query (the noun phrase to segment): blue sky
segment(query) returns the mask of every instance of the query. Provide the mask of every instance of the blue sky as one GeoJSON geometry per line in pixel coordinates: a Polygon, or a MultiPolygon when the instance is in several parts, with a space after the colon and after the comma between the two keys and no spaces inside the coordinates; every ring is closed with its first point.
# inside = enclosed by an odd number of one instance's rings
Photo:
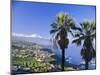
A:
{"type": "Polygon", "coordinates": [[[13,1],[12,4],[12,32],[15,33],[31,34],[35,34],[34,33],[42,36],[43,37],[47,38],[51,35],[49,33],[51,28],[50,25],[51,24],[54,22],[57,14],[62,11],[65,12],[66,12],[74,17],[74,21],[75,19],[76,23],[79,23],[85,20],[95,20],[95,6],[82,6],[78,5],[64,4],[54,4],[44,3],[28,2],[23,2],[13,1]]]}

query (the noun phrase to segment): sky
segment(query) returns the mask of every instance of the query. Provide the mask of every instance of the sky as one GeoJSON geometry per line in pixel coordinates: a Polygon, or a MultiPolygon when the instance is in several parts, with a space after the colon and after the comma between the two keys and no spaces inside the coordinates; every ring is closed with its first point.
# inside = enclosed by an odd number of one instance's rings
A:
{"type": "Polygon", "coordinates": [[[59,12],[63,12],[62,11],[67,13],[71,15],[74,19],[76,23],[76,24],[80,24],[79,23],[84,21],[85,20],[95,20],[95,6],[85,6],[79,5],[63,4],[54,4],[46,3],[30,2],[25,2],[13,1],[12,4],[12,32],[14,33],[29,34],[29,35],[33,34],[37,34],[41,36],[46,38],[50,37],[50,33],[49,35],[51,28],[50,24],[51,25],[55,20],[56,16],[59,12]]]}
{"type": "MultiPolygon", "coordinates": [[[[34,37],[49,38],[51,36],[50,33],[51,27],[50,25],[55,21],[56,15],[60,12],[65,12],[71,15],[74,19],[77,25],[85,20],[95,20],[96,11],[94,10],[96,10],[95,6],[78,5],[66,4],[54,4],[46,3],[30,2],[23,2],[13,1],[12,4],[12,31],[13,35],[18,36],[30,37],[34,37]]],[[[74,63],[80,64],[81,60],[82,60],[80,54],[81,47],[74,46],[76,45],[74,44],[73,46],[70,42],[68,50],[66,50],[66,57],[72,57],[73,60],[71,61],[74,63]]],[[[72,40],[72,37],[70,36],[68,36],[70,41],[72,40]]],[[[59,53],[61,53],[60,51],[59,53]]],[[[58,53],[58,50],[57,51],[58,53]]]]}

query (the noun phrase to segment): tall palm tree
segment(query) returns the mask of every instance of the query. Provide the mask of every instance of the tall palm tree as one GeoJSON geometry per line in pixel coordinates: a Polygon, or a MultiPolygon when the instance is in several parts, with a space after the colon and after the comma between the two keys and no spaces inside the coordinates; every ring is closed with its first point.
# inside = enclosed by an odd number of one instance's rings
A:
{"type": "Polygon", "coordinates": [[[76,31],[75,38],[72,42],[72,43],[76,43],[77,45],[81,45],[82,44],[83,45],[81,51],[81,55],[82,57],[85,61],[85,68],[87,71],[89,64],[89,62],[93,59],[91,58],[95,57],[96,53],[93,47],[93,40],[95,40],[96,34],[96,25],[94,21],[84,21],[84,22],[80,24],[80,29],[76,31]]]}
{"type": "Polygon", "coordinates": [[[56,42],[57,47],[59,47],[62,51],[62,63],[61,68],[62,66],[62,71],[64,71],[65,57],[65,48],[68,48],[69,41],[68,37],[68,33],[69,31],[72,35],[72,29],[76,28],[75,27],[75,24],[71,16],[70,15],[63,12],[61,12],[57,15],[56,20],[53,24],[52,22],[51,26],[52,28],[50,32],[53,36],[53,40],[55,44],[56,42]]]}

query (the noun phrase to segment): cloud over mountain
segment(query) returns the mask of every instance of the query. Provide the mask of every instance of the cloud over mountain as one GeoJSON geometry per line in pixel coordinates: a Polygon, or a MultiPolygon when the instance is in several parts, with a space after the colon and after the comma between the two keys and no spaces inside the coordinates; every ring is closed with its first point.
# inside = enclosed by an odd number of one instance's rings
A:
{"type": "Polygon", "coordinates": [[[12,33],[12,40],[15,41],[13,40],[18,41],[25,41],[39,44],[44,45],[50,45],[51,43],[50,39],[48,38],[43,37],[37,34],[29,34],[31,35],[27,34],[17,33],[12,33]]]}
{"type": "MultiPolygon", "coordinates": [[[[17,37],[45,38],[39,35],[34,33],[34,34],[31,34],[29,35],[29,34],[22,34],[22,33],[12,33],[12,36],[16,36],[17,37]]],[[[46,38],[45,39],[46,39],[46,38]]]]}

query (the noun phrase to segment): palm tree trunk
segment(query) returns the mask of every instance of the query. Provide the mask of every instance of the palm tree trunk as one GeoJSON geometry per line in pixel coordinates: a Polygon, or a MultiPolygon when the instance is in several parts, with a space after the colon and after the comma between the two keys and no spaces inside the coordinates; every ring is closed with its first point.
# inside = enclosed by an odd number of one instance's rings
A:
{"type": "Polygon", "coordinates": [[[65,49],[62,49],[62,71],[64,71],[64,67],[65,61],[65,49]]]}
{"type": "Polygon", "coordinates": [[[89,67],[88,61],[85,61],[85,70],[88,70],[88,65],[89,67]]]}

